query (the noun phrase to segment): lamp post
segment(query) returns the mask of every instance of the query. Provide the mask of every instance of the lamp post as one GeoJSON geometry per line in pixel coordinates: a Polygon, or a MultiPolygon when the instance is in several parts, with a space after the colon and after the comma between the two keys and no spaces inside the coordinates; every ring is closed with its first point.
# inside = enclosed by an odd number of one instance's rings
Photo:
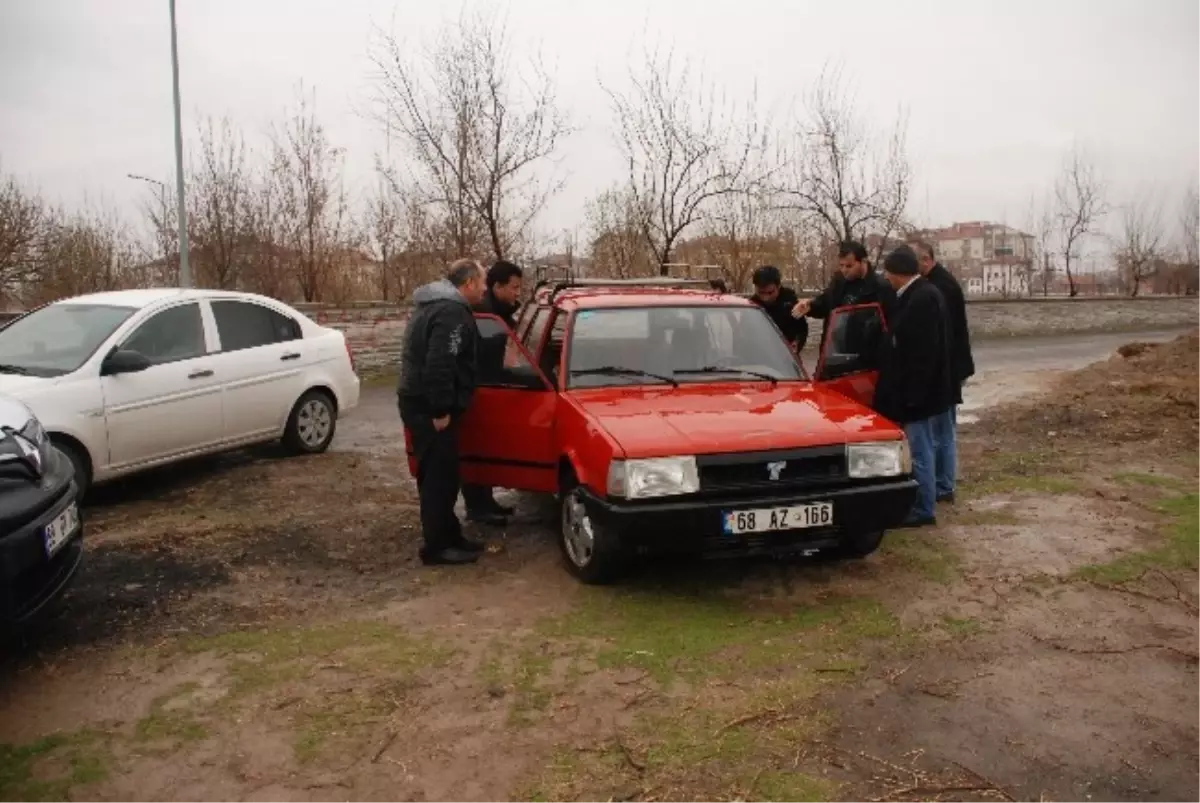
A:
{"type": "Polygon", "coordinates": [[[176,26],[175,0],[168,0],[171,31],[171,46],[173,91],[175,155],[178,232],[180,257],[179,284],[185,288],[193,286],[188,256],[187,223],[183,166],[183,150],[182,143],[178,52],[176,26]]]}

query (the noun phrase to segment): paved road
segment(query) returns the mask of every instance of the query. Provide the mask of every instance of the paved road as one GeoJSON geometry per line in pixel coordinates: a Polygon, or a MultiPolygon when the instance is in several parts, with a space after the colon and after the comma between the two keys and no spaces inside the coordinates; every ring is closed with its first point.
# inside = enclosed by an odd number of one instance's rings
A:
{"type": "MultiPolygon", "coordinates": [[[[1053,372],[1077,369],[1110,356],[1121,345],[1135,341],[1158,342],[1173,339],[1181,332],[1159,330],[1135,333],[1071,335],[1065,336],[984,340],[974,345],[974,353],[978,374],[965,390],[963,410],[965,423],[970,423],[972,411],[1037,391],[1053,372]]],[[[388,382],[369,386],[363,390],[360,408],[341,423],[335,448],[341,450],[378,449],[382,440],[402,437],[395,404],[394,385],[388,382]]]]}
{"type": "Polygon", "coordinates": [[[974,422],[976,411],[1040,391],[1056,373],[1078,369],[1111,356],[1121,345],[1135,341],[1160,342],[1174,339],[1181,331],[1158,330],[1138,333],[1096,334],[986,340],[973,347],[977,373],[964,389],[964,400],[959,419],[965,425],[974,422]]]}

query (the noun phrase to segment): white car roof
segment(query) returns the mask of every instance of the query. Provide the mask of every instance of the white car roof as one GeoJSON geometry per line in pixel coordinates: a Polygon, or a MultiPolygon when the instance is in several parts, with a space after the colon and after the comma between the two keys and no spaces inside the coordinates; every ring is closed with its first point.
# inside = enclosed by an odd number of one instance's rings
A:
{"type": "Polygon", "coordinates": [[[271,304],[288,307],[280,302],[260,295],[230,291],[199,289],[167,288],[148,288],[94,293],[63,299],[54,303],[63,304],[98,304],[136,308],[141,309],[164,301],[173,300],[212,298],[238,298],[263,301],[271,304]]]}

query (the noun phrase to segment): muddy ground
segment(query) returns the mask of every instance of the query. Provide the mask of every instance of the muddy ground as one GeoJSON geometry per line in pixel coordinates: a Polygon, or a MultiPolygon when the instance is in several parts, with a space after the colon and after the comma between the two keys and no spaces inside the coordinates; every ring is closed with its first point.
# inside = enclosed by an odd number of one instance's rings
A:
{"type": "Polygon", "coordinates": [[[476,567],[429,570],[417,565],[414,493],[390,421],[371,440],[364,426],[352,431],[343,451],[290,460],[267,450],[216,459],[105,489],[88,509],[88,560],[60,613],[30,642],[10,646],[0,665],[0,799],[891,799],[1197,799],[1197,342],[1195,336],[1164,346],[1136,346],[1102,364],[1055,378],[1048,394],[985,411],[962,431],[960,499],[935,529],[889,536],[880,552],[861,562],[649,563],[617,588],[582,588],[563,571],[552,534],[553,503],[519,496],[520,516],[476,567]]]}

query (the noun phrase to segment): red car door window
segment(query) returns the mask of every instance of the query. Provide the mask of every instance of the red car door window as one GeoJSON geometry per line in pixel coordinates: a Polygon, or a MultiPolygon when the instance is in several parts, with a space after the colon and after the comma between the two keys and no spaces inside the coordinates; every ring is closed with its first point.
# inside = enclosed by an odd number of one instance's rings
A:
{"type": "Polygon", "coordinates": [[[817,381],[865,405],[870,405],[873,399],[881,352],[888,334],[887,325],[879,303],[836,308],[830,315],[828,329],[815,375],[817,381]]]}

